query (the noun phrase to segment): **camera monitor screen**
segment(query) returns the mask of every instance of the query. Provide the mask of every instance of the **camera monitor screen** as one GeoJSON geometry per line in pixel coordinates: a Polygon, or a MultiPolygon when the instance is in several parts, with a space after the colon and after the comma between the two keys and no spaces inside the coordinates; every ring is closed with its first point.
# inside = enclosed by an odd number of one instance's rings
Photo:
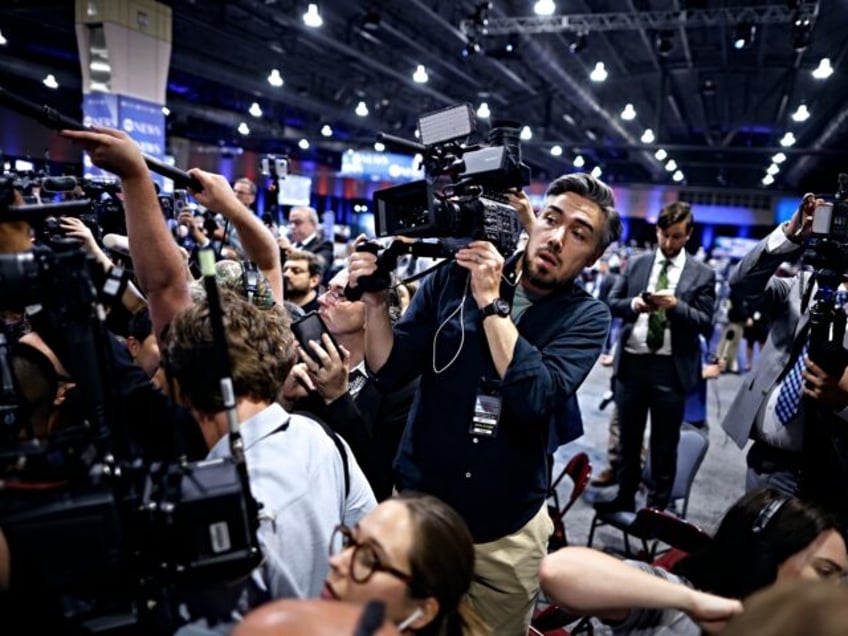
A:
{"type": "Polygon", "coordinates": [[[428,232],[435,228],[429,208],[429,194],[426,181],[420,180],[414,182],[376,191],[374,195],[375,224],[377,237],[401,235],[410,236],[429,236],[428,232]]]}

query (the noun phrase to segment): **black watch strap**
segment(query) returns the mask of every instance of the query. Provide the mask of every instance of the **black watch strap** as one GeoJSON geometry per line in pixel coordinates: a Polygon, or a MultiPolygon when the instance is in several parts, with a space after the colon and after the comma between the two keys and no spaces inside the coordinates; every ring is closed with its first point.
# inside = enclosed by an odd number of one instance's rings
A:
{"type": "Polygon", "coordinates": [[[509,317],[511,310],[510,304],[505,300],[501,298],[497,298],[491,303],[481,308],[481,315],[484,319],[489,316],[495,315],[503,317],[509,317]]]}

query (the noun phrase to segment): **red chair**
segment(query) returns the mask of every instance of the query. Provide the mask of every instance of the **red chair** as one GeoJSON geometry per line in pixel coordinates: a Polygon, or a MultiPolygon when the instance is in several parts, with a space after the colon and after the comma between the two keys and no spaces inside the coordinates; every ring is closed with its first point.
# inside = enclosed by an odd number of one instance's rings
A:
{"type": "Polygon", "coordinates": [[[584,452],[580,452],[573,457],[562,470],[550,486],[549,496],[553,501],[548,507],[548,512],[554,524],[554,532],[549,541],[548,550],[554,551],[569,544],[568,543],[563,517],[584,491],[590,481],[592,468],[588,455],[584,452]],[[574,483],[568,500],[562,506],[557,489],[562,480],[567,474],[574,483]]]}

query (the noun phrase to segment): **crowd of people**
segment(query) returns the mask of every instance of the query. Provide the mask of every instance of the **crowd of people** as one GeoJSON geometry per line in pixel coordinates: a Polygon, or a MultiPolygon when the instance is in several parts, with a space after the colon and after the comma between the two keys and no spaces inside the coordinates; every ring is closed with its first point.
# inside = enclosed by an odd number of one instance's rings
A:
{"type": "MultiPolygon", "coordinates": [[[[831,318],[843,310],[837,288],[803,274],[777,275],[780,265],[802,251],[818,201],[807,195],[790,221],[775,229],[738,264],[712,263],[687,251],[695,219],[692,205],[678,200],[657,211],[656,248],[637,253],[618,248],[623,228],[611,188],[584,172],[554,178],[538,211],[520,189],[506,195],[527,234],[522,249],[503,254],[490,242],[473,238],[413,287],[394,279],[375,289],[379,258],[356,239],[345,262],[337,263],[314,208],[296,207],[288,212],[289,232],[275,232],[255,214],[256,184],[192,169],[201,214],[185,209],[165,220],[142,156],[127,134],[107,129],[63,132],[121,181],[129,253],[109,255],[91,229],[73,217],[61,219],[61,227],[105,274],[131,264],[133,279],[110,309],[96,362],[64,326],[68,311],[7,312],[12,383],[26,421],[14,441],[52,448],[92,416],[85,409],[91,370],[103,363],[116,416],[110,453],[126,452],[141,462],[246,460],[249,489],[257,503],[256,538],[263,560],[246,576],[197,586],[166,622],[180,634],[209,634],[320,633],[329,625],[339,633],[404,633],[451,635],[526,635],[542,592],[567,612],[600,618],[616,633],[738,634],[751,612],[788,584],[842,581],[848,571],[841,486],[846,483],[843,423],[848,402],[848,380],[834,360],[843,343],[824,343],[809,314],[829,305],[831,318]],[[600,513],[636,510],[648,418],[653,481],[646,506],[673,512],[670,497],[681,425],[705,426],[704,383],[736,364],[727,334],[746,329],[761,349],[722,426],[741,447],[752,440],[746,496],[729,506],[709,545],[678,560],[671,569],[572,546],[548,553],[553,524],[548,511],[552,449],[583,434],[575,395],[598,360],[613,370],[610,467],[596,479],[619,488],[613,499],[595,505],[600,513]],[[327,331],[319,338],[298,343],[291,326],[316,311],[327,331]],[[198,279],[211,248],[218,294],[198,279]],[[220,313],[231,385],[221,382],[220,313]],[[322,599],[299,606],[286,599],[322,599]]],[[[43,549],[8,505],[0,513],[0,589],[3,608],[41,626],[83,625],[114,610],[106,584],[64,588],[72,576],[52,576],[62,549],[86,553],[100,537],[72,533],[80,543],[43,549]]],[[[72,485],[48,461],[34,480],[18,461],[3,484],[19,508],[46,494],[61,502],[72,485]]],[[[27,223],[0,224],[3,253],[38,251],[27,223]]],[[[226,543],[217,524],[210,549],[226,543]]]]}

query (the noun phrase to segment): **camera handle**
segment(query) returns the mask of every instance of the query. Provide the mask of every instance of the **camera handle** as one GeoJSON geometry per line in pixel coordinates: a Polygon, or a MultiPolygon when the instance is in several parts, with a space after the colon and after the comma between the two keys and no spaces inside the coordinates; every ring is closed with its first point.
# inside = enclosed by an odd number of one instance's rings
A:
{"type": "MultiPolygon", "coordinates": [[[[353,288],[348,284],[344,290],[345,298],[351,301],[356,301],[360,300],[364,292],[379,291],[387,289],[391,286],[391,274],[397,266],[397,260],[401,255],[408,254],[418,256],[438,258],[447,256],[441,243],[432,243],[419,240],[411,241],[399,239],[394,239],[385,250],[379,252],[379,244],[372,242],[363,243],[356,247],[356,251],[371,253],[377,255],[377,270],[372,274],[359,279],[357,287],[353,288]]],[[[420,278],[448,262],[449,258],[422,272],[406,278],[401,282],[409,282],[420,278]]]]}

